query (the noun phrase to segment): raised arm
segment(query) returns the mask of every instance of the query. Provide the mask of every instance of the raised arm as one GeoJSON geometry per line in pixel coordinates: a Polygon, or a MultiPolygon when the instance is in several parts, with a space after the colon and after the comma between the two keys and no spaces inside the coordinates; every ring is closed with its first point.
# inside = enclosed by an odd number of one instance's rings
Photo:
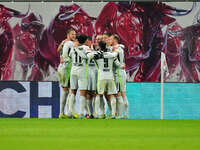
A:
{"type": "Polygon", "coordinates": [[[113,51],[115,52],[104,52],[104,56],[103,54],[104,58],[112,58],[117,57],[118,53],[119,52],[113,51]]]}

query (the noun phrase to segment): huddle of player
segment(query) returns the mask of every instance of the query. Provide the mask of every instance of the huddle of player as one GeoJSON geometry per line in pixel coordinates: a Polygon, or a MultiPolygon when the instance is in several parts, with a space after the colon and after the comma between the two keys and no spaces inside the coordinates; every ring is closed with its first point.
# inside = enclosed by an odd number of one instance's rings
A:
{"type": "Polygon", "coordinates": [[[84,35],[76,36],[76,32],[72,29],[67,31],[67,38],[59,45],[58,50],[60,54],[60,64],[58,68],[58,76],[59,82],[62,88],[61,105],[61,109],[60,113],[59,118],[103,118],[128,118],[128,101],[126,95],[126,77],[124,55],[124,46],[121,44],[119,44],[120,39],[119,39],[118,35],[110,35],[106,33],[102,35],[97,35],[94,44],[92,42],[92,38],[88,36],[84,35]],[[75,109],[77,89],[81,90],[80,91],[79,103],[80,105],[80,110],[79,116],[75,109]],[[106,100],[109,110],[109,115],[106,117],[105,102],[106,100]],[[65,108],[65,104],[67,107],[67,112],[64,112],[65,108]],[[106,99],[104,102],[104,98],[106,99]]]}

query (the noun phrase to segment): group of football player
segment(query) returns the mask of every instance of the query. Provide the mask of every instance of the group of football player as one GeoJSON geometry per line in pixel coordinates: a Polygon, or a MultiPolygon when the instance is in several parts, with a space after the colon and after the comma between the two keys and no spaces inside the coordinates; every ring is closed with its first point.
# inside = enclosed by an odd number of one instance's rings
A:
{"type": "Polygon", "coordinates": [[[63,41],[61,43],[58,48],[58,51],[60,55],[60,64],[58,67],[58,77],[60,85],[62,88],[61,104],[61,108],[59,118],[109,118],[113,119],[120,118],[128,118],[128,100],[126,96],[126,77],[124,55],[124,46],[120,44],[120,40],[119,36],[115,34],[113,35],[106,33],[96,36],[94,45],[91,36],[81,35],[76,35],[75,30],[71,29],[67,31],[67,38],[63,41]],[[77,90],[80,90],[79,101],[80,108],[78,114],[75,108],[75,105],[77,101],[77,90]],[[106,102],[108,107],[108,112],[106,109],[106,102]],[[66,112],[65,111],[65,106],[67,107],[66,112]]]}

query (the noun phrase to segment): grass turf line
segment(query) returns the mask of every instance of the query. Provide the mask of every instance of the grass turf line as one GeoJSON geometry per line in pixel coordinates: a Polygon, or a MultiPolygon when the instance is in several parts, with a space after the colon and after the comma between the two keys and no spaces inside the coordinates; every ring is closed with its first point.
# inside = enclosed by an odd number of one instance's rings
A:
{"type": "Polygon", "coordinates": [[[91,120],[69,119],[10,119],[12,118],[5,119],[1,118],[0,121],[0,150],[47,150],[113,150],[111,149],[120,150],[190,150],[199,150],[200,146],[200,120],[101,120],[95,119],[91,120]]]}

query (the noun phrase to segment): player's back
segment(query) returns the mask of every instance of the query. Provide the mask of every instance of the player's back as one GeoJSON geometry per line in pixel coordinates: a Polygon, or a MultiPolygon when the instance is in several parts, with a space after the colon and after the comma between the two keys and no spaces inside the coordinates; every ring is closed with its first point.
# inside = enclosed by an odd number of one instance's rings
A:
{"type": "MultiPolygon", "coordinates": [[[[98,59],[96,60],[98,69],[99,76],[99,80],[114,80],[113,67],[113,65],[115,60],[114,56],[113,58],[103,58],[105,57],[98,59]]],[[[104,56],[104,51],[103,54],[104,56]]]]}
{"type": "Polygon", "coordinates": [[[80,45],[82,46],[78,46],[78,47],[73,49],[73,50],[70,54],[72,62],[72,71],[77,71],[79,72],[84,71],[81,73],[85,72],[85,70],[87,63],[86,51],[87,51],[89,47],[84,45],[80,45]]]}

